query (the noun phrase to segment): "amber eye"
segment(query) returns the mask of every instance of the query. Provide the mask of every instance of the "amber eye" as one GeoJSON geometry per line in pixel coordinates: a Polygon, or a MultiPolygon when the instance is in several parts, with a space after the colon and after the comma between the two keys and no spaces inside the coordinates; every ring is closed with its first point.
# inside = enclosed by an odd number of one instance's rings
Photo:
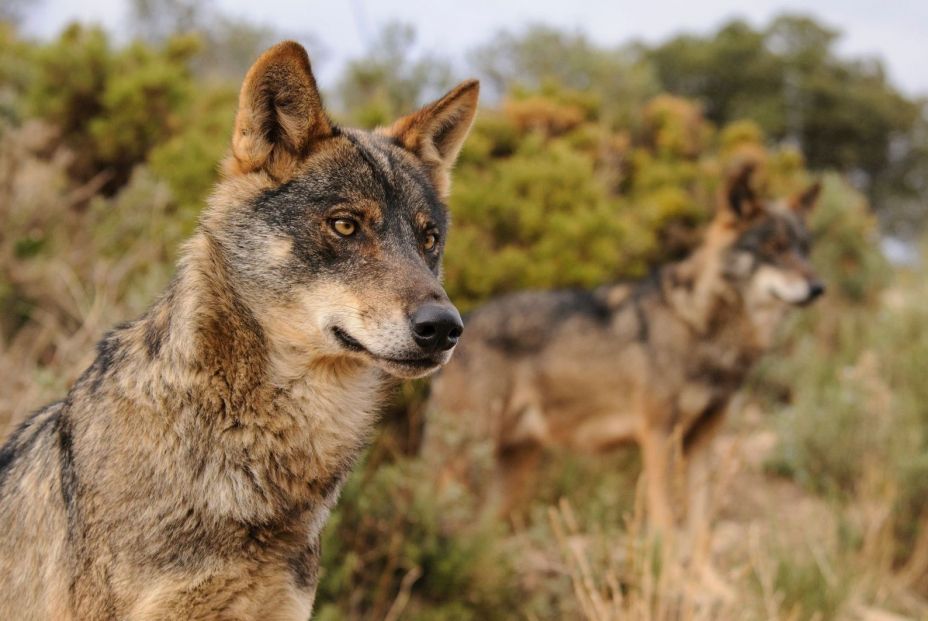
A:
{"type": "Polygon", "coordinates": [[[331,225],[334,231],[339,235],[343,237],[350,237],[356,233],[358,226],[356,222],[352,220],[343,218],[332,220],[331,225]]]}
{"type": "Polygon", "coordinates": [[[790,245],[789,241],[781,237],[779,237],[767,243],[773,253],[782,253],[786,252],[790,249],[790,245]]]}
{"type": "Polygon", "coordinates": [[[437,234],[433,233],[430,233],[426,235],[423,245],[424,249],[428,252],[431,252],[437,246],[438,238],[437,234]]]}

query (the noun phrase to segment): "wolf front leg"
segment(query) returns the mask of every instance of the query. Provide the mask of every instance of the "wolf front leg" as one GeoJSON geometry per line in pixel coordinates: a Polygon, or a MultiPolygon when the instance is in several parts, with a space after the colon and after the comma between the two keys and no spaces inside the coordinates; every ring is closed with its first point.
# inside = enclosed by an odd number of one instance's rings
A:
{"type": "Polygon", "coordinates": [[[708,563],[711,543],[712,491],[713,470],[711,444],[717,435],[725,416],[726,405],[723,405],[706,414],[689,433],[684,446],[684,462],[686,469],[687,494],[686,535],[691,557],[694,563],[708,563]]]}
{"type": "Polygon", "coordinates": [[[671,504],[671,471],[670,467],[672,443],[672,434],[661,425],[644,423],[639,435],[646,489],[647,513],[649,526],[653,534],[660,536],[664,540],[672,538],[674,530],[674,515],[671,504]]]}
{"type": "Polygon", "coordinates": [[[688,501],[685,528],[685,544],[682,551],[691,571],[705,590],[716,595],[722,600],[728,602],[734,601],[735,592],[729,584],[727,579],[716,570],[712,557],[712,542],[713,496],[718,490],[713,488],[718,478],[713,476],[715,468],[711,446],[712,441],[717,434],[724,416],[724,408],[713,413],[698,426],[685,444],[685,458],[688,501]]]}
{"type": "Polygon", "coordinates": [[[711,488],[712,474],[711,453],[707,443],[702,443],[687,451],[685,459],[686,470],[687,502],[686,520],[683,526],[683,555],[693,567],[708,567],[710,563],[712,532],[711,521],[712,511],[711,500],[712,492],[711,488]]]}
{"type": "Polygon", "coordinates": [[[505,447],[500,450],[496,458],[497,472],[493,487],[491,506],[495,506],[498,516],[506,519],[511,518],[518,512],[525,510],[534,495],[539,469],[543,455],[542,447],[534,443],[523,443],[518,445],[505,447]]]}

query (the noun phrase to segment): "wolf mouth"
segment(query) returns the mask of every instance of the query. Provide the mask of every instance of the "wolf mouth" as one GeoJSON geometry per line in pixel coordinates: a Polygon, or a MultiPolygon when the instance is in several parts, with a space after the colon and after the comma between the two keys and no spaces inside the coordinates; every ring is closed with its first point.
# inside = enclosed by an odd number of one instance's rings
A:
{"type": "Polygon", "coordinates": [[[339,327],[334,327],[332,330],[333,333],[343,346],[352,351],[369,353],[362,344],[339,327]]]}
{"type": "Polygon", "coordinates": [[[393,358],[382,356],[375,354],[366,348],[363,344],[339,327],[333,327],[332,332],[338,341],[348,350],[360,353],[364,353],[375,359],[398,365],[420,369],[427,369],[440,365],[440,360],[433,357],[427,356],[419,358],[393,358]]]}
{"type": "Polygon", "coordinates": [[[785,298],[772,289],[768,289],[771,296],[783,303],[788,305],[800,307],[805,307],[810,306],[815,299],[815,297],[810,295],[801,300],[795,301],[791,301],[785,298]]]}

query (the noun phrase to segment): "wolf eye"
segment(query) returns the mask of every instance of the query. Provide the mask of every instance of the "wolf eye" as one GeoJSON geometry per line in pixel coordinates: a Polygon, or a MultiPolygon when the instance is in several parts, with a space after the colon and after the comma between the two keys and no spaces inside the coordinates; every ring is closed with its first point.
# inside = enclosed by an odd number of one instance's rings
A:
{"type": "Polygon", "coordinates": [[[768,244],[772,252],[777,253],[784,253],[790,249],[790,244],[788,240],[783,238],[776,238],[771,241],[768,244]]]}
{"type": "Polygon", "coordinates": [[[332,220],[331,225],[332,229],[339,235],[343,237],[350,237],[357,231],[357,223],[353,220],[342,218],[332,220]]]}
{"type": "Polygon", "coordinates": [[[423,248],[428,252],[434,250],[438,242],[438,235],[434,233],[430,233],[426,235],[423,245],[423,248]]]}

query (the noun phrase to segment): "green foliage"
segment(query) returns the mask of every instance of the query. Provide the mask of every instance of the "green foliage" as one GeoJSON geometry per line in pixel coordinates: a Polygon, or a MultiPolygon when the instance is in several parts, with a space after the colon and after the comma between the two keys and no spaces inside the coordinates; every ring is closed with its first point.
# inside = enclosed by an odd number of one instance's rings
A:
{"type": "Polygon", "coordinates": [[[383,618],[406,583],[410,598],[402,618],[417,621],[449,621],[509,619],[518,599],[520,590],[506,556],[496,543],[499,535],[492,524],[476,524],[465,532],[450,532],[445,524],[462,520],[474,510],[460,503],[436,497],[433,482],[418,461],[401,461],[372,468],[362,468],[350,478],[325,531],[322,564],[325,568],[317,597],[319,618],[329,620],[383,618]]]}
{"type": "Polygon", "coordinates": [[[768,27],[757,31],[743,21],[731,21],[709,37],[682,35],[645,52],[663,88],[672,93],[697,99],[704,104],[708,119],[719,125],[741,118],[752,118],[773,140],[789,140],[801,146],[810,165],[815,169],[830,168],[859,173],[879,208],[897,209],[902,197],[897,185],[916,183],[923,185],[928,178],[922,165],[927,138],[915,129],[924,122],[924,104],[906,98],[890,84],[879,60],[844,60],[835,53],[838,33],[805,16],[784,15],[774,19],[768,27]]]}
{"type": "Polygon", "coordinates": [[[205,198],[217,179],[220,162],[227,152],[237,101],[237,92],[229,86],[213,88],[199,97],[184,111],[179,131],[153,148],[148,156],[152,172],[169,184],[188,230],[191,230],[205,198]]]}
{"type": "Polygon", "coordinates": [[[797,559],[785,554],[777,561],[774,586],[781,600],[780,607],[788,612],[791,619],[818,619],[825,621],[837,618],[848,595],[848,585],[837,581],[813,558],[797,559]]]}
{"type": "Polygon", "coordinates": [[[525,287],[545,287],[563,285],[593,285],[616,275],[620,265],[631,271],[636,267],[623,264],[622,258],[627,255],[623,243],[631,234],[616,216],[617,206],[596,178],[592,159],[560,142],[546,144],[540,136],[529,136],[513,155],[491,166],[459,166],[452,206],[455,228],[447,250],[445,269],[452,296],[465,306],[499,292],[525,287]]]}
{"type": "Polygon", "coordinates": [[[27,99],[30,114],[42,118],[52,119],[65,135],[84,138],[90,120],[101,113],[102,107],[100,99],[107,76],[112,70],[108,39],[100,28],[86,28],[76,24],[69,27],[55,43],[37,49],[35,61],[36,70],[27,99]]]}
{"type": "Polygon", "coordinates": [[[101,173],[107,180],[106,187],[112,191],[127,181],[134,166],[145,161],[151,149],[177,131],[180,121],[179,112],[192,96],[192,83],[187,63],[198,47],[195,38],[175,38],[158,50],[137,42],[121,50],[113,50],[104,32],[98,28],[89,28],[74,24],[67,28],[58,40],[37,50],[34,73],[27,96],[28,113],[55,124],[60,129],[62,142],[76,155],[71,171],[79,180],[88,180],[101,173]]]}
{"type": "Polygon", "coordinates": [[[15,30],[12,25],[0,19],[0,128],[6,123],[19,120],[22,112],[22,94],[27,88],[32,75],[33,66],[32,61],[33,48],[25,42],[19,39],[15,30]]]}
{"type": "MultiPolygon", "coordinates": [[[[644,109],[645,129],[646,140],[659,157],[693,158],[698,156],[704,149],[711,131],[705,122],[698,106],[687,100],[667,95],[660,95],[649,102],[644,109]]],[[[759,143],[762,139],[762,135],[751,137],[759,143]]]]}
{"type": "Polygon", "coordinates": [[[143,161],[151,149],[177,130],[179,123],[176,112],[189,97],[188,73],[181,57],[159,54],[140,44],[134,44],[116,58],[116,67],[104,84],[100,99],[101,112],[89,121],[89,133],[95,144],[98,157],[109,165],[126,161],[134,163],[143,161]]]}
{"type": "Polygon", "coordinates": [[[684,254],[696,241],[696,228],[711,215],[719,176],[727,161],[747,155],[766,163],[773,186],[793,192],[804,173],[802,163],[791,151],[767,150],[761,130],[754,125],[736,124],[717,135],[693,102],[670,96],[659,96],[645,105],[637,138],[610,129],[597,120],[597,109],[581,94],[548,86],[539,94],[522,90],[499,111],[480,116],[457,167],[451,205],[454,227],[446,252],[445,271],[450,294],[465,309],[494,295],[517,289],[575,286],[590,287],[612,280],[643,276],[651,266],[684,254]]]}

